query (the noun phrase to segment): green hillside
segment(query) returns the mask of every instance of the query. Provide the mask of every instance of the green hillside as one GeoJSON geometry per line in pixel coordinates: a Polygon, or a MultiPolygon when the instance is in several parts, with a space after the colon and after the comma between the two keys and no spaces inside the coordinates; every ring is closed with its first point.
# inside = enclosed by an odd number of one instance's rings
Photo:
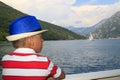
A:
{"type": "MultiPolygon", "coordinates": [[[[43,29],[48,29],[49,31],[43,34],[43,38],[46,40],[66,40],[70,39],[68,40],[73,39],[85,39],[85,37],[83,36],[78,35],[66,29],[56,25],[45,22],[40,20],[41,24],[43,27],[43,29]]],[[[26,14],[21,12],[7,5],[0,1],[0,41],[6,40],[5,37],[7,34],[8,36],[8,26],[12,20],[13,20],[18,17],[23,16],[28,14],[26,14]]]]}

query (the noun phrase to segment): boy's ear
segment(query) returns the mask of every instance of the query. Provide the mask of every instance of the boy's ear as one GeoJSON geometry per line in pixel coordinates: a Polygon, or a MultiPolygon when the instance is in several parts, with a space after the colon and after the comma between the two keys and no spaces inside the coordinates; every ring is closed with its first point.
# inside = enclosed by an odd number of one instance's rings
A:
{"type": "Polygon", "coordinates": [[[28,48],[29,47],[30,47],[34,45],[33,41],[33,37],[32,36],[28,36],[30,37],[27,37],[25,42],[28,48]]]}

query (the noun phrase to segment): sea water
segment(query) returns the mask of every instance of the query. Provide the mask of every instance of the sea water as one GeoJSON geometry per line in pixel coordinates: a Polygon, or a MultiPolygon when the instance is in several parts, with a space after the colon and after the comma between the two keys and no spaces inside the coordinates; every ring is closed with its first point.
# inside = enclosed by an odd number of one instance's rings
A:
{"type": "Polygon", "coordinates": [[[94,41],[86,40],[79,40],[55,41],[45,41],[44,44],[43,50],[41,54],[49,56],[52,61],[59,66],[65,71],[65,73],[69,74],[84,73],[89,72],[102,71],[107,70],[120,69],[120,40],[118,39],[105,39],[103,40],[92,40],[94,41]]]}
{"type": "MultiPolygon", "coordinates": [[[[72,40],[54,41],[44,41],[44,44],[42,52],[40,54],[47,56],[51,59],[53,63],[61,67],[67,75],[68,74],[85,73],[90,72],[103,71],[107,70],[120,69],[120,40],[118,39],[104,39],[102,40],[92,40],[94,41],[86,40],[72,40]]],[[[9,52],[14,50],[10,43],[7,42],[3,44],[0,44],[0,52],[7,54],[9,52]]]]}

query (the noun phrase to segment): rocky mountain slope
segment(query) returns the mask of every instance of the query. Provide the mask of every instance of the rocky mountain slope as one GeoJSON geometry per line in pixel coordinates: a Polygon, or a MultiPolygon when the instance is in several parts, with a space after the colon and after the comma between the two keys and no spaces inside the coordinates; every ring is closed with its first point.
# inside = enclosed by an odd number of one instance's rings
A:
{"type": "Polygon", "coordinates": [[[116,13],[105,21],[105,22],[99,25],[98,26],[94,32],[92,33],[94,37],[94,38],[98,39],[102,39],[106,38],[104,39],[115,38],[120,38],[120,11],[119,11],[116,13]]]}

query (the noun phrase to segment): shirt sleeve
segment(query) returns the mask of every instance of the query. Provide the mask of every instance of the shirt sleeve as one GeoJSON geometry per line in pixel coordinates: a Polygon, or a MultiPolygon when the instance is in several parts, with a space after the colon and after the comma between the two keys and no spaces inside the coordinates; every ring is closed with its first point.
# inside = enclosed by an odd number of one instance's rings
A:
{"type": "Polygon", "coordinates": [[[49,75],[49,76],[53,76],[54,78],[58,78],[61,74],[62,71],[61,70],[58,66],[53,64],[51,60],[50,63],[50,64],[48,68],[50,74],[49,75]]]}

